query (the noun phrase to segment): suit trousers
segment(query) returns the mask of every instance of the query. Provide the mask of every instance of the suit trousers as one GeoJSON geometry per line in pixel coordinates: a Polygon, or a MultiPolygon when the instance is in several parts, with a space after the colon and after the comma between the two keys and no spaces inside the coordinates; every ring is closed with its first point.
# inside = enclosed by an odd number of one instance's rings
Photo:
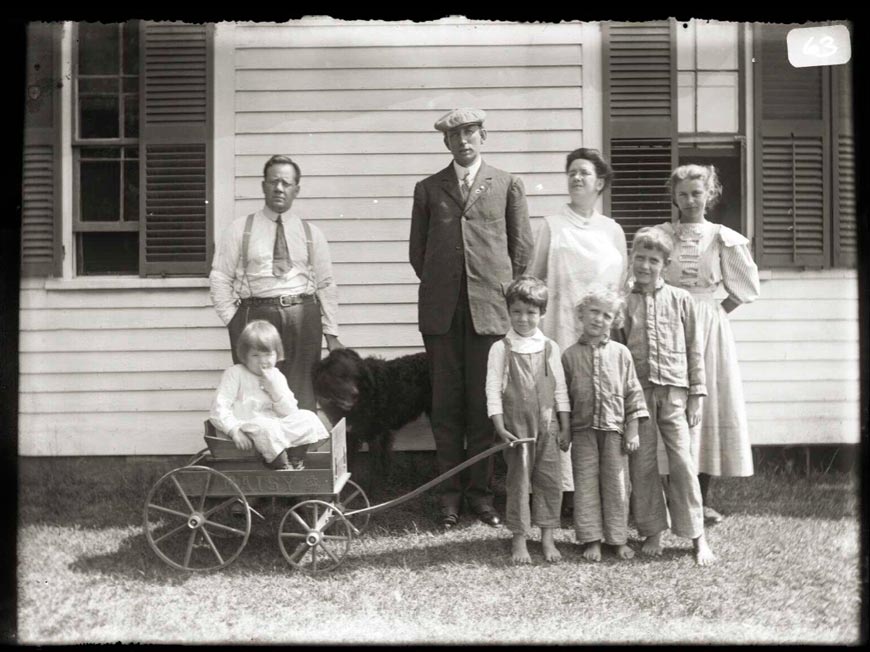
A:
{"type": "MultiPolygon", "coordinates": [[[[491,447],[494,443],[495,433],[486,408],[485,386],[489,349],[494,342],[502,338],[498,335],[480,335],[475,332],[464,284],[448,332],[441,335],[423,335],[429,362],[432,385],[432,408],[431,421],[436,447],[436,455],[439,473],[444,473],[467,459],[491,447]]],[[[438,494],[442,514],[459,513],[463,492],[470,509],[476,513],[491,511],[493,499],[491,484],[493,469],[493,457],[488,457],[440,484],[438,494]]]]}
{"type": "Polygon", "coordinates": [[[690,448],[690,434],[686,413],[688,389],[670,386],[653,386],[643,389],[650,417],[639,424],[639,448],[629,458],[630,474],[632,490],[630,503],[639,534],[647,538],[668,528],[668,511],[671,518],[671,531],[678,536],[693,539],[703,534],[703,508],[697,472],[690,448]],[[657,462],[657,443],[659,436],[663,440],[667,454],[670,474],[667,484],[667,503],[665,498],[657,462]]]}
{"type": "Polygon", "coordinates": [[[282,306],[275,304],[240,306],[228,325],[233,362],[237,363],[241,362],[236,355],[236,342],[244,327],[253,320],[264,320],[270,322],[279,332],[284,350],[285,359],[276,365],[287,379],[289,387],[297,399],[299,408],[315,411],[316,407],[312,376],[314,367],[320,360],[323,339],[320,306],[316,299],[312,298],[304,303],[290,306],[282,306]]]}

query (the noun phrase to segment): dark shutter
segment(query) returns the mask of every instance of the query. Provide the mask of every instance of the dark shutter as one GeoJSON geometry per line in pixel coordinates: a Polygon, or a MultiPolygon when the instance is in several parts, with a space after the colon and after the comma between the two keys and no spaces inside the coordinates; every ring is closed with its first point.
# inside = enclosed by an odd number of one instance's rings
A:
{"type": "Polygon", "coordinates": [[[756,198],[755,207],[757,258],[762,267],[822,267],[829,261],[830,205],[830,66],[795,68],[788,62],[786,35],[795,25],[756,25],[754,29],[755,67],[754,73],[756,198]]]}
{"type": "Polygon", "coordinates": [[[56,73],[59,50],[60,24],[32,23],[27,28],[26,87],[24,91],[24,130],[21,221],[21,276],[39,276],[60,275],[61,241],[59,230],[59,194],[57,184],[59,169],[57,160],[58,146],[57,111],[59,103],[59,79],[56,73]]]}
{"type": "Polygon", "coordinates": [[[668,221],[672,215],[672,202],[665,185],[677,159],[677,107],[675,25],[672,21],[639,23],[604,23],[603,28],[604,52],[604,133],[605,153],[615,172],[612,187],[605,197],[605,212],[622,225],[630,242],[635,231],[641,227],[668,221]]]}
{"type": "Polygon", "coordinates": [[[834,113],[837,117],[833,123],[836,148],[834,155],[834,186],[835,190],[833,198],[834,232],[833,265],[840,267],[854,267],[857,262],[857,241],[854,132],[853,121],[853,103],[852,64],[838,66],[834,71],[832,81],[836,88],[833,96],[837,109],[834,113]]]}
{"type": "Polygon", "coordinates": [[[140,268],[143,275],[207,274],[212,239],[211,160],[210,62],[212,47],[212,30],[211,26],[174,23],[143,23],[140,59],[143,63],[139,96],[143,98],[140,134],[141,186],[140,229],[140,268]]]}

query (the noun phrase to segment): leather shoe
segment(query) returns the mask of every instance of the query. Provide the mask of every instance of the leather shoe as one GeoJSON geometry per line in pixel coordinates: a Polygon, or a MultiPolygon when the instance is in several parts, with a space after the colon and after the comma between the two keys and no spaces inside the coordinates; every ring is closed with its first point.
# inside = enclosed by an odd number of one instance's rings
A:
{"type": "Polygon", "coordinates": [[[478,519],[483,523],[491,527],[497,528],[501,526],[502,523],[500,518],[496,512],[488,511],[478,514],[478,519]]]}
{"type": "Polygon", "coordinates": [[[450,513],[449,514],[445,514],[440,517],[439,524],[444,530],[449,530],[455,527],[458,524],[459,520],[458,514],[450,513]]]}

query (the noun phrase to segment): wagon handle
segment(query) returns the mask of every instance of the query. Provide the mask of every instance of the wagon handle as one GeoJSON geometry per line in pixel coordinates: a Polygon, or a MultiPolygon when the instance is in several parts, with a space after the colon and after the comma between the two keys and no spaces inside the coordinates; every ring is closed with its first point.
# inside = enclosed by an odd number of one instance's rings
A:
{"type": "Polygon", "coordinates": [[[534,443],[535,438],[524,438],[498,444],[468,459],[418,488],[409,493],[387,502],[356,510],[344,512],[344,517],[350,517],[358,515],[375,513],[401,504],[417,496],[479,461],[497,452],[516,445],[534,443]]]}

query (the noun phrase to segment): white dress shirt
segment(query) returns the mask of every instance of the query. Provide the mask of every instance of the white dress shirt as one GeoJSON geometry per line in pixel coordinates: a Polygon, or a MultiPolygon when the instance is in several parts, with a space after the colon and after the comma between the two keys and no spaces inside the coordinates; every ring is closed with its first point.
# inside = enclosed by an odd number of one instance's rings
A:
{"type": "Polygon", "coordinates": [[[453,163],[454,172],[456,173],[458,182],[461,187],[466,174],[470,173],[470,179],[469,177],[467,188],[470,189],[482,164],[482,158],[478,157],[476,161],[472,165],[467,168],[460,165],[454,160],[453,163]]]}
{"type": "Polygon", "coordinates": [[[225,231],[213,261],[210,277],[210,294],[217,313],[225,324],[229,323],[237,309],[236,302],[238,298],[254,297],[263,298],[297,294],[316,293],[321,307],[323,333],[338,336],[337,312],[338,290],[333,277],[331,259],[327,241],[319,228],[309,223],[312,241],[313,264],[309,267],[308,253],[303,224],[298,216],[288,211],[281,215],[292,264],[291,269],[281,277],[275,277],[272,272],[277,213],[265,206],[254,215],[247,254],[247,270],[243,269],[241,251],[247,215],[236,218],[225,231]],[[311,267],[316,281],[316,288],[312,282],[311,267]]]}

